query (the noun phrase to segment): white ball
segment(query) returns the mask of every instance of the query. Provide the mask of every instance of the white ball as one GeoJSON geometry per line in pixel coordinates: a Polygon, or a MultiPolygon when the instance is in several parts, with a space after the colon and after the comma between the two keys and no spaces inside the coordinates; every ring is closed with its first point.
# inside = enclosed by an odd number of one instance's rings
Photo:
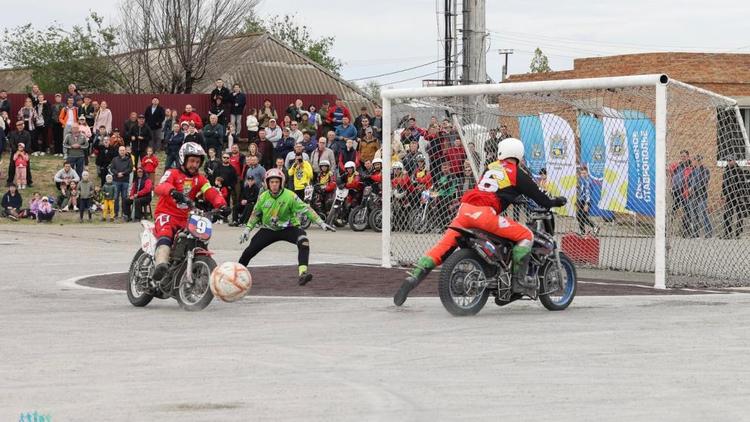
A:
{"type": "Polygon", "coordinates": [[[233,262],[225,262],[213,270],[210,277],[210,287],[214,296],[226,302],[233,302],[245,296],[249,291],[252,285],[252,278],[250,273],[246,267],[241,264],[233,262]]]}

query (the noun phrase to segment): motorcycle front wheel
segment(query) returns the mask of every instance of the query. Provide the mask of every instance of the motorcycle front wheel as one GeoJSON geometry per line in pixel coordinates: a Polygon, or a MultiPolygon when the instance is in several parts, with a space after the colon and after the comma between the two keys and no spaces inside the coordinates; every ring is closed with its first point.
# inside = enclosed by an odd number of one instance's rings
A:
{"type": "Polygon", "coordinates": [[[209,256],[199,255],[194,258],[191,269],[183,268],[178,277],[179,285],[176,298],[181,308],[187,311],[199,311],[204,309],[213,300],[214,296],[210,288],[210,274],[217,265],[215,261],[209,256]],[[184,272],[191,271],[192,282],[188,282],[184,272]]]}
{"type": "Polygon", "coordinates": [[[369,219],[369,226],[376,232],[382,232],[382,209],[377,208],[373,210],[370,214],[369,219]]]}
{"type": "Polygon", "coordinates": [[[153,257],[145,253],[142,249],[138,249],[131,263],[128,275],[128,284],[126,288],[128,300],[133,306],[140,307],[144,307],[152,300],[154,296],[148,292],[149,283],[153,273],[153,257]]]}
{"type": "Polygon", "coordinates": [[[430,228],[430,224],[427,217],[428,217],[424,212],[423,207],[420,206],[410,211],[408,220],[411,225],[411,229],[414,233],[421,234],[428,232],[430,228]]]}
{"type": "Polygon", "coordinates": [[[300,226],[303,230],[307,230],[311,225],[312,221],[310,219],[307,215],[303,214],[300,218],[300,226]]]}
{"type": "Polygon", "coordinates": [[[367,228],[368,224],[368,217],[367,213],[368,211],[366,206],[357,206],[350,211],[348,219],[348,223],[350,227],[353,231],[359,232],[363,231],[367,228]]]}
{"type": "Polygon", "coordinates": [[[441,301],[446,310],[454,316],[469,316],[477,314],[484,306],[488,300],[489,292],[487,285],[488,271],[475,251],[468,249],[460,249],[454,253],[443,263],[440,273],[438,289],[441,301]]]}
{"type": "Polygon", "coordinates": [[[562,271],[558,271],[557,266],[553,260],[549,260],[540,271],[539,300],[546,309],[553,311],[558,311],[566,309],[572,302],[576,294],[577,288],[577,274],[575,266],[569,258],[564,253],[560,252],[560,262],[562,271]]]}

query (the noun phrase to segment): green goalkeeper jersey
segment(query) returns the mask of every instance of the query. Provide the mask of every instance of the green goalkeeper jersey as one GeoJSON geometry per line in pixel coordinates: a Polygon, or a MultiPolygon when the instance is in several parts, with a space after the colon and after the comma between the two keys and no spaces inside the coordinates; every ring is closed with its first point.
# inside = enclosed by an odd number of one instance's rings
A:
{"type": "Polygon", "coordinates": [[[256,203],[251,216],[247,224],[248,228],[252,229],[260,223],[262,228],[278,231],[290,227],[296,227],[300,225],[299,216],[304,213],[315,223],[319,224],[321,221],[320,217],[303,201],[292,191],[288,189],[283,189],[281,193],[275,197],[267,190],[263,191],[256,203]]]}

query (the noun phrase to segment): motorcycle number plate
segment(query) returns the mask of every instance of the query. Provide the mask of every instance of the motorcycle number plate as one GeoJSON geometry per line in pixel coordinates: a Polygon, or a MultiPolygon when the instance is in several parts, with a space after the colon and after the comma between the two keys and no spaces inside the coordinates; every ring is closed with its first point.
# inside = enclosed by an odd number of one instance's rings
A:
{"type": "Polygon", "coordinates": [[[348,189],[340,189],[336,191],[336,199],[341,200],[345,200],[348,195],[348,189]]]}
{"type": "Polygon", "coordinates": [[[211,238],[212,232],[212,225],[211,221],[207,218],[201,216],[195,215],[191,215],[188,222],[188,229],[191,234],[197,238],[201,240],[207,240],[211,238]]]}

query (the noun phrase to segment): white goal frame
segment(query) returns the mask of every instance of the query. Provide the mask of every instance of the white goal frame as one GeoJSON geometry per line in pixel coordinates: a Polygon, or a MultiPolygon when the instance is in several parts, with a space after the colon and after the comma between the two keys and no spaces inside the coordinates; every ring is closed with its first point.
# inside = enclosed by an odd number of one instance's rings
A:
{"type": "MultiPolygon", "coordinates": [[[[391,268],[391,142],[393,134],[391,108],[392,101],[401,98],[432,97],[481,96],[489,95],[516,94],[530,92],[618,88],[643,87],[655,87],[655,172],[656,176],[655,185],[655,279],[654,288],[666,289],[666,270],[667,190],[667,173],[666,169],[667,155],[666,137],[667,125],[667,86],[672,83],[734,104],[739,118],[739,111],[736,107],[737,102],[733,99],[674,80],[663,74],[643,75],[530,82],[487,84],[457,86],[392,89],[382,91],[383,129],[382,155],[383,161],[382,200],[382,267],[391,268]]],[[[746,147],[750,152],[750,143],[743,124],[742,133],[746,147]]]]}

